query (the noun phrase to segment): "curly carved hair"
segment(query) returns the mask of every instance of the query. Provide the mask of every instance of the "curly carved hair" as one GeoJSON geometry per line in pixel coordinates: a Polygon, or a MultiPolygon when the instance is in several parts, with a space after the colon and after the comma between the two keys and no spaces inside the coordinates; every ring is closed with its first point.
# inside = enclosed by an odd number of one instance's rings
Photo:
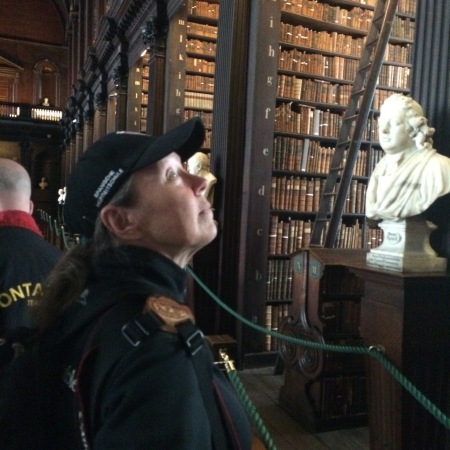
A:
{"type": "Polygon", "coordinates": [[[410,135],[416,143],[417,148],[423,150],[432,148],[433,142],[432,137],[435,131],[432,127],[428,126],[427,119],[424,115],[423,110],[420,104],[410,97],[396,93],[387,98],[382,105],[380,109],[381,113],[385,108],[394,109],[398,109],[399,107],[405,112],[405,122],[410,132],[410,135]]]}

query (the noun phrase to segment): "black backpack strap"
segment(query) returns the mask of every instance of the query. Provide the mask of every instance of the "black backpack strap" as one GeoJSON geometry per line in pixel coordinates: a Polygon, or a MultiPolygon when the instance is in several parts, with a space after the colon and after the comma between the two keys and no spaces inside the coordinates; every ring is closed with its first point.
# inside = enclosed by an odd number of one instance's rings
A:
{"type": "Polygon", "coordinates": [[[177,326],[178,331],[185,345],[187,351],[191,356],[197,376],[204,404],[207,410],[213,436],[214,448],[217,450],[225,450],[228,448],[226,435],[220,413],[214,393],[213,383],[206,358],[203,352],[199,351],[205,343],[203,334],[193,322],[187,321],[177,326]]]}
{"type": "Polygon", "coordinates": [[[228,448],[226,435],[217,402],[214,396],[214,389],[207,358],[205,354],[201,349],[205,344],[204,336],[200,329],[195,325],[192,313],[188,307],[164,296],[153,295],[146,298],[144,312],[140,301],[140,312],[136,312],[136,302],[122,301],[114,305],[102,315],[95,325],[78,370],[80,386],[79,406],[82,416],[91,418],[83,426],[88,442],[91,435],[90,430],[95,429],[95,400],[104,383],[105,378],[122,356],[133,347],[139,346],[144,340],[158,332],[163,331],[178,335],[184,344],[186,350],[191,357],[197,376],[203,400],[210,422],[215,450],[224,450],[228,448]],[[91,360],[90,355],[98,353],[93,372],[93,377],[89,382],[90,387],[88,396],[83,392],[82,373],[91,360]],[[114,342],[114,348],[111,352],[110,342],[114,342]]]}

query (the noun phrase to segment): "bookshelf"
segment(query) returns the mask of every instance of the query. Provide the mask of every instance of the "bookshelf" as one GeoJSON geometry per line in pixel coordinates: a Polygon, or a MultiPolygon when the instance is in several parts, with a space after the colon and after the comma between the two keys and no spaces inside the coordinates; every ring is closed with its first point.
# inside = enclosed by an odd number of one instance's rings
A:
{"type": "MultiPolygon", "coordinates": [[[[357,2],[345,0],[313,1],[308,2],[276,0],[270,2],[234,0],[218,7],[220,2],[203,2],[190,0],[172,18],[167,46],[170,50],[167,90],[166,127],[170,128],[195,115],[200,115],[208,128],[208,138],[216,126],[212,152],[212,168],[219,179],[217,194],[217,214],[220,226],[219,238],[194,263],[194,268],[206,284],[214,289],[221,298],[254,323],[277,331],[292,307],[293,279],[290,255],[308,247],[312,227],[343,114],[351,89],[360,54],[375,2],[357,2]],[[321,15],[311,15],[308,10],[321,7],[321,15]],[[331,13],[339,16],[340,23],[333,21],[331,13]],[[213,106],[218,110],[213,118],[213,106]]],[[[365,190],[370,172],[383,154],[376,137],[376,111],[382,101],[393,92],[408,92],[413,40],[405,32],[410,33],[415,14],[404,11],[398,13],[398,36],[391,37],[382,81],[375,96],[374,111],[368,123],[342,226],[341,246],[347,249],[377,246],[380,239],[380,229],[368,230],[364,214],[365,190]]],[[[239,365],[252,365],[258,356],[267,361],[269,356],[276,360],[279,342],[257,331],[228,321],[197,290],[194,294],[196,316],[208,318],[202,326],[208,334],[218,324],[220,331],[235,336],[238,342],[239,365]]],[[[208,139],[205,148],[210,151],[208,139]]]]}
{"type": "Polygon", "coordinates": [[[211,145],[211,137],[213,117],[214,89],[215,62],[218,30],[219,6],[219,1],[212,1],[188,0],[184,6],[180,9],[175,18],[171,30],[171,42],[170,47],[174,49],[175,58],[171,68],[171,80],[169,90],[169,98],[174,98],[169,105],[169,127],[173,127],[182,122],[197,116],[201,117],[206,127],[206,136],[203,151],[209,153],[211,145]]]}
{"type": "Polygon", "coordinates": [[[148,108],[149,86],[149,56],[148,51],[142,58],[142,88],[141,97],[140,112],[139,117],[140,115],[140,131],[145,134],[147,130],[147,112],[148,108]]]}
{"type": "MultiPolygon", "coordinates": [[[[268,255],[266,309],[266,326],[275,329],[271,313],[277,301],[277,309],[282,309],[285,303],[289,304],[293,295],[292,270],[285,267],[292,253],[309,247],[310,237],[344,112],[346,108],[366,36],[373,16],[376,0],[361,2],[332,0],[320,2],[308,0],[280,0],[278,15],[268,16],[280,19],[271,31],[278,39],[272,43],[278,47],[276,74],[277,83],[274,120],[270,190],[270,214],[268,230],[268,255]],[[272,295],[272,284],[283,286],[278,290],[284,294],[278,299],[272,295]]],[[[379,107],[386,98],[395,92],[409,93],[414,26],[415,0],[405,0],[400,3],[391,34],[367,126],[363,137],[336,244],[337,248],[355,249],[377,247],[382,239],[381,230],[366,223],[365,212],[365,193],[368,180],[373,169],[383,155],[378,139],[376,120],[379,107]]],[[[275,348],[269,337],[265,345],[267,351],[275,348]]]]}
{"type": "Polygon", "coordinates": [[[129,73],[128,88],[129,95],[127,121],[127,129],[136,132],[146,133],[147,129],[147,115],[149,88],[149,54],[148,51],[141,56],[136,64],[131,69],[129,73]]]}
{"type": "MultiPolygon", "coordinates": [[[[291,262],[293,269],[293,302],[289,317],[284,319],[281,324],[281,333],[319,343],[354,346],[362,343],[359,333],[361,299],[363,295],[364,282],[349,270],[348,265],[364,267],[365,263],[366,251],[351,249],[307,249],[299,251],[292,255],[291,262]]],[[[280,390],[280,404],[286,409],[299,421],[314,432],[352,426],[358,426],[367,423],[367,404],[365,363],[363,355],[344,353],[329,352],[297,346],[283,342],[280,346],[280,354],[284,363],[284,383],[280,390]]]]}

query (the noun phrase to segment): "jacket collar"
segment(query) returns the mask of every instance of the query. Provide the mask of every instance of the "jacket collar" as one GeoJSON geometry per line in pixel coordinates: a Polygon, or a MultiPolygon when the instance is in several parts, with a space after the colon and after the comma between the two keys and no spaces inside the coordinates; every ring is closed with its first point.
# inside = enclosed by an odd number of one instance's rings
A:
{"type": "Polygon", "coordinates": [[[0,212],[0,227],[15,227],[24,228],[29,230],[37,234],[42,237],[42,233],[31,215],[23,211],[17,210],[9,210],[0,212]]]}
{"type": "Polygon", "coordinates": [[[94,272],[85,290],[77,301],[71,305],[63,316],[59,324],[62,337],[68,337],[88,323],[96,319],[105,311],[122,300],[129,302],[136,302],[142,308],[145,300],[150,294],[163,295],[184,304],[187,273],[171,260],[156,252],[141,247],[123,246],[106,250],[94,264],[94,272]]]}

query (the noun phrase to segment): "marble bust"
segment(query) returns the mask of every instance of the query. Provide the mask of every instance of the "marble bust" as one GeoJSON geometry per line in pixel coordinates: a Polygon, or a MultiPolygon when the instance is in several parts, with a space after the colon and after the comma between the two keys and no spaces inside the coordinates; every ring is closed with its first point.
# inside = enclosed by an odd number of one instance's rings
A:
{"type": "Polygon", "coordinates": [[[187,162],[187,169],[189,173],[205,178],[207,182],[207,186],[204,192],[205,197],[207,198],[211,205],[213,205],[213,199],[214,191],[213,187],[217,182],[217,178],[210,172],[209,168],[210,166],[209,157],[207,154],[200,152],[196,152],[187,162]]]}
{"type": "Polygon", "coordinates": [[[378,121],[380,144],[385,154],[375,168],[369,181],[366,197],[366,214],[367,218],[397,221],[420,214],[428,209],[436,199],[450,192],[450,159],[436,152],[432,145],[432,136],[435,130],[428,125],[421,106],[412,98],[399,94],[392,94],[383,104],[380,109],[380,116],[378,121]]]}

